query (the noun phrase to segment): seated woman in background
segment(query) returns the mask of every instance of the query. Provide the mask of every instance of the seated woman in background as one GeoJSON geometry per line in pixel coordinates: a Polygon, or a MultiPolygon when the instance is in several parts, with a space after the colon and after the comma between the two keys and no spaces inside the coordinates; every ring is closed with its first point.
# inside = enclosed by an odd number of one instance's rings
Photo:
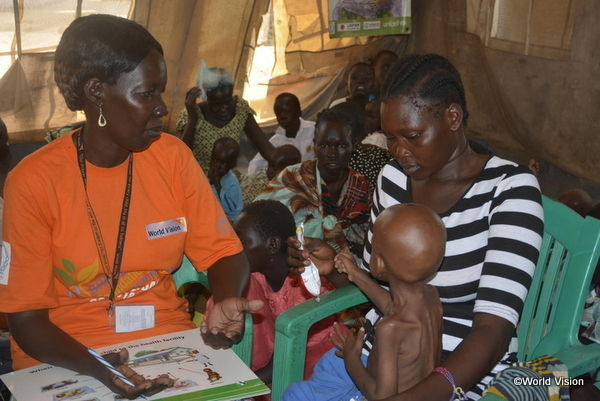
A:
{"type": "Polygon", "coordinates": [[[353,152],[349,163],[349,167],[361,173],[369,182],[373,191],[376,186],[378,176],[383,167],[387,163],[393,158],[389,151],[380,147],[374,145],[361,143],[366,138],[365,117],[365,113],[364,109],[354,102],[344,102],[332,107],[331,109],[337,111],[344,113],[350,119],[352,127],[352,134],[354,145],[353,152]]]}
{"type": "MultiPolygon", "coordinates": [[[[537,261],[543,234],[543,211],[539,186],[536,178],[527,167],[494,156],[477,154],[469,147],[465,132],[468,114],[462,81],[454,66],[441,55],[410,55],[397,63],[389,74],[382,89],[382,126],[394,159],[384,167],[375,192],[371,216],[374,225],[382,211],[395,204],[415,203],[427,206],[438,214],[448,229],[445,256],[437,273],[428,283],[438,290],[443,307],[443,350],[441,367],[413,386],[385,400],[390,401],[412,400],[445,401],[456,396],[454,385],[463,389],[469,400],[479,399],[489,379],[514,361],[517,341],[515,332],[537,261]]],[[[307,266],[309,256],[336,287],[347,284],[333,269],[334,250],[321,240],[306,239],[303,251],[299,250],[299,241],[288,238],[289,263],[293,266],[307,266]]],[[[340,400],[334,395],[328,399],[328,389],[312,379],[297,386],[303,393],[284,394],[283,401],[313,401],[340,400]]],[[[363,268],[368,269],[372,260],[371,230],[364,244],[363,268]]],[[[343,367],[344,361],[338,357],[332,370],[339,372],[339,381],[352,381],[343,367]]],[[[373,309],[366,316],[377,332],[379,314],[373,309]]],[[[367,338],[361,352],[368,356],[373,344],[367,338]]]]}
{"type": "Polygon", "coordinates": [[[212,147],[215,141],[222,137],[231,137],[239,143],[244,132],[263,157],[268,160],[274,147],[268,140],[258,125],[254,117],[254,112],[245,100],[233,95],[233,79],[227,70],[220,68],[206,68],[203,63],[199,73],[198,85],[187,91],[185,102],[185,109],[181,111],[176,127],[179,136],[192,150],[205,173],[208,173],[212,147]],[[197,103],[197,99],[202,96],[204,101],[197,103]]]}
{"type": "Polygon", "coordinates": [[[317,118],[315,136],[315,146],[316,160],[307,161],[288,167],[273,179],[264,191],[256,199],[274,199],[284,203],[293,213],[297,225],[304,223],[306,236],[325,238],[341,246],[346,244],[341,236],[341,230],[353,247],[351,251],[356,252],[355,246],[361,247],[363,241],[371,202],[371,186],[365,177],[348,166],[354,147],[350,120],[345,114],[328,109],[321,112],[317,118]]]}
{"type": "Polygon", "coordinates": [[[110,15],[89,15],[74,20],[64,32],[55,53],[55,80],[70,110],[84,110],[87,120],[85,126],[55,140],[22,160],[10,173],[6,181],[3,240],[11,249],[4,282],[0,286],[0,311],[7,313],[12,336],[13,365],[16,370],[47,363],[96,378],[112,391],[129,399],[156,393],[175,383],[166,375],[147,379],[127,367],[127,349],[109,354],[105,358],[136,385],[127,385],[91,354],[89,349],[195,328],[185,310],[187,301],[177,296],[172,273],[180,266],[185,252],[198,271],[207,270],[211,288],[217,304],[201,329],[205,341],[215,347],[228,346],[243,335],[244,309],[260,309],[262,302],[240,299],[249,278],[249,268],[242,246],[211,190],[208,182],[191,152],[179,139],[162,133],[162,119],[169,112],[162,98],[167,83],[167,71],[162,47],[146,29],[133,21],[110,15]]]}

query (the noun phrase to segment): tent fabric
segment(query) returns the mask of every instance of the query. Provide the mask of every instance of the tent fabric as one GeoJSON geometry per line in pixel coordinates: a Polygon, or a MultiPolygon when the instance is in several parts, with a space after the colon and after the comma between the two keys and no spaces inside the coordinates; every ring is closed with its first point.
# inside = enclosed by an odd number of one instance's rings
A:
{"type": "MultiPolygon", "coordinates": [[[[557,20],[544,9],[554,7],[559,0],[412,0],[413,33],[405,36],[329,39],[326,0],[273,0],[274,33],[277,46],[275,71],[282,75],[266,83],[266,96],[252,105],[265,110],[263,127],[267,133],[274,125],[271,102],[277,94],[286,91],[298,93],[307,119],[311,119],[333,99],[344,95],[348,67],[358,61],[366,61],[382,48],[390,48],[399,54],[435,52],[448,57],[462,74],[469,108],[468,134],[472,139],[483,140],[491,147],[511,154],[521,163],[533,157],[583,179],[600,182],[599,143],[596,139],[600,116],[600,85],[596,78],[599,68],[600,10],[594,2],[563,0],[565,13],[572,15],[572,23],[557,20]],[[510,13],[494,5],[528,3],[527,19],[512,13],[511,18],[529,24],[513,35],[511,28],[494,22],[494,12],[510,13]]],[[[240,95],[246,79],[262,16],[269,10],[269,0],[223,0],[218,2],[197,0],[137,0],[134,19],[147,27],[163,45],[168,68],[168,88],[164,96],[171,113],[165,119],[165,129],[173,134],[177,115],[184,106],[185,93],[193,85],[200,62],[229,69],[236,78],[236,93],[240,95]]],[[[17,110],[3,111],[2,115],[14,136],[14,141],[29,142],[42,140],[44,131],[70,121],[76,116],[64,108],[53,83],[51,54],[22,56],[14,74],[20,78],[6,87],[11,98],[2,102],[24,104],[23,99],[31,99],[31,106],[26,105],[17,110]]]]}

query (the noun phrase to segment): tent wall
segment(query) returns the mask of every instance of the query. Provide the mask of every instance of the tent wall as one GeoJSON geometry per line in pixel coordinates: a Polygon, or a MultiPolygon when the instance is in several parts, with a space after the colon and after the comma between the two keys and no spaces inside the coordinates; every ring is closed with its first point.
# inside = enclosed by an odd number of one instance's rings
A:
{"type": "MultiPolygon", "coordinates": [[[[482,28],[483,15],[493,8],[494,0],[413,0],[413,33],[408,36],[329,40],[326,30],[326,0],[273,0],[277,42],[286,45],[278,53],[276,70],[289,73],[271,81],[263,104],[255,103],[253,107],[270,110],[274,96],[284,90],[307,91],[302,101],[306,117],[311,118],[333,98],[343,95],[347,67],[357,61],[365,61],[382,48],[391,48],[400,54],[433,52],[443,54],[455,64],[463,76],[469,109],[468,136],[479,139],[519,162],[526,162],[531,156],[543,161],[549,172],[563,170],[571,174],[568,185],[577,186],[578,177],[600,183],[599,142],[596,138],[600,124],[600,85],[596,77],[599,71],[600,11],[598,1],[571,0],[574,17],[570,49],[563,52],[563,59],[551,59],[515,53],[486,46],[486,27],[482,28]]],[[[196,72],[201,59],[209,65],[228,68],[236,75],[236,93],[241,94],[261,18],[268,8],[268,0],[223,0],[219,1],[185,0],[137,0],[135,19],[147,27],[164,46],[168,69],[168,88],[164,96],[171,112],[165,119],[165,129],[172,133],[187,91],[195,82],[196,72]]],[[[53,84],[50,55],[31,55],[21,59],[8,78],[0,82],[4,94],[0,106],[15,143],[40,141],[46,130],[73,120],[74,114],[66,110],[53,84]],[[21,105],[19,110],[5,111],[10,102],[21,105]]],[[[533,6],[544,3],[534,0],[533,6]]]]}

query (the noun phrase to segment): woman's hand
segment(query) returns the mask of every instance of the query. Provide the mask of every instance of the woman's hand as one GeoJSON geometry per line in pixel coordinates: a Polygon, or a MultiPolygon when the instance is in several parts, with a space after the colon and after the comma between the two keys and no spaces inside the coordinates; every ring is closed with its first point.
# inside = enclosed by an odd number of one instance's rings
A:
{"type": "Polygon", "coordinates": [[[263,302],[259,300],[250,300],[240,297],[228,297],[217,303],[213,307],[209,316],[205,318],[200,327],[202,337],[207,344],[214,348],[229,348],[232,344],[240,341],[242,337],[244,329],[244,313],[260,310],[263,306],[263,302]]]}
{"type": "Polygon", "coordinates": [[[298,239],[294,237],[289,237],[286,242],[288,246],[287,250],[288,256],[287,261],[290,268],[290,274],[298,275],[304,271],[304,267],[310,265],[310,260],[312,260],[322,276],[329,276],[334,270],[334,258],[336,254],[335,250],[324,241],[317,238],[305,237],[305,242],[302,251],[300,248],[302,245],[298,239]]]}
{"type": "Polygon", "coordinates": [[[197,100],[203,90],[199,86],[195,86],[190,88],[186,94],[185,101],[184,103],[188,114],[188,121],[192,121],[195,125],[199,118],[199,112],[197,102],[197,100]]]}
{"type": "Polygon", "coordinates": [[[107,369],[110,375],[108,381],[104,381],[108,388],[114,392],[122,395],[130,399],[135,399],[142,395],[150,396],[155,394],[174,384],[174,381],[168,375],[163,374],[151,380],[145,378],[126,365],[129,358],[127,349],[121,349],[120,352],[103,355],[106,360],[114,366],[129,380],[135,385],[133,386],[126,384],[118,377],[107,369]]]}
{"type": "Polygon", "coordinates": [[[343,273],[347,275],[350,281],[354,282],[356,274],[366,274],[357,265],[353,256],[349,253],[340,253],[335,256],[334,261],[334,265],[336,269],[339,273],[343,273]]]}
{"type": "Polygon", "coordinates": [[[364,328],[357,329],[351,329],[344,332],[340,326],[336,321],[334,325],[335,334],[331,334],[331,340],[338,350],[335,352],[337,356],[344,358],[344,360],[348,360],[348,358],[356,357],[360,358],[364,341],[364,328]]]}

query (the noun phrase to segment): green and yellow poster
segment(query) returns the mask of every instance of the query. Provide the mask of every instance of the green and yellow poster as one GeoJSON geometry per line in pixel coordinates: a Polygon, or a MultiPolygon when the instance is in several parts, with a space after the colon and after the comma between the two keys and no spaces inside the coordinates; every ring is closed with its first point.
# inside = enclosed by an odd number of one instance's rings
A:
{"type": "Polygon", "coordinates": [[[411,0],[329,0],[329,10],[330,38],[407,34],[411,34],[411,0]]]}

